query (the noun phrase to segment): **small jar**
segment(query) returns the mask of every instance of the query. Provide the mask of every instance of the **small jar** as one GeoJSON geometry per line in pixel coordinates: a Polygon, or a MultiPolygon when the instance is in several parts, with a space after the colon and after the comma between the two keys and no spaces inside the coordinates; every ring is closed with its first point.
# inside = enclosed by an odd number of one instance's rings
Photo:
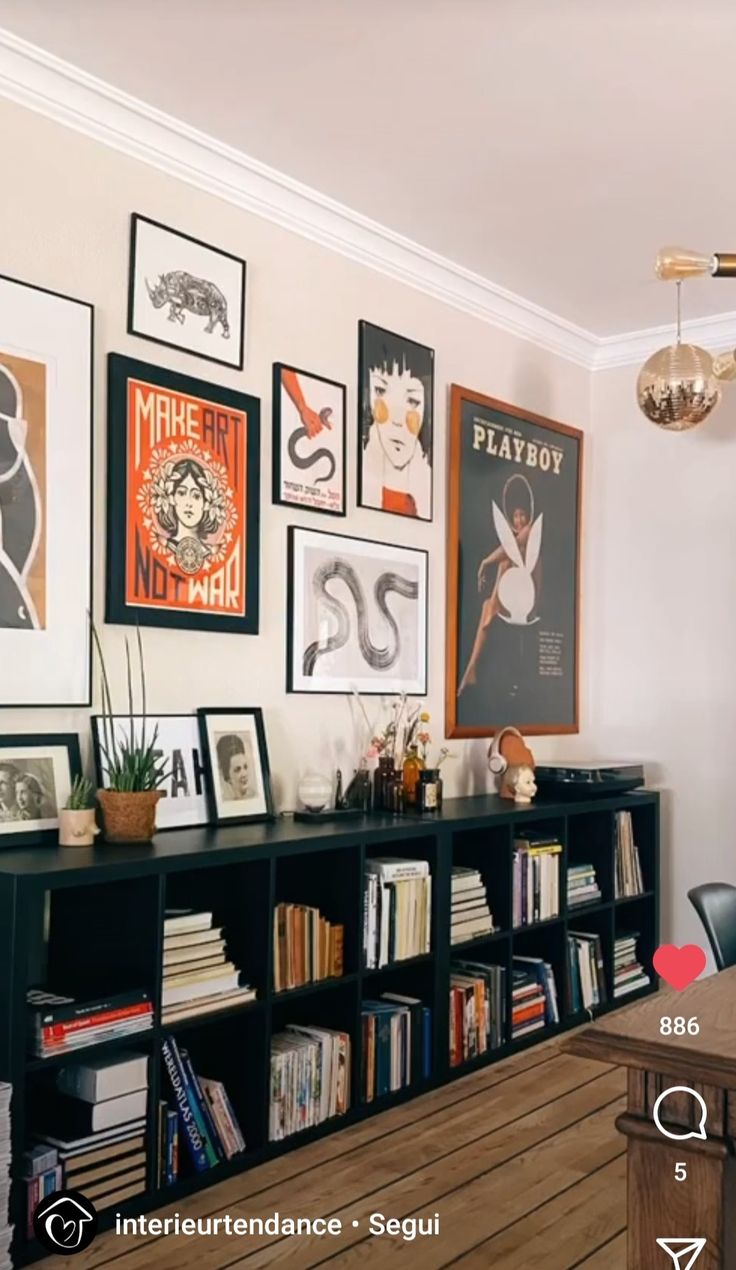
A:
{"type": "Polygon", "coordinates": [[[418,753],[417,747],[414,745],[409,747],[403,766],[403,789],[405,805],[411,808],[416,807],[418,802],[418,788],[419,780],[424,764],[418,753]]]}
{"type": "Polygon", "coordinates": [[[419,773],[418,794],[418,811],[433,813],[441,810],[442,794],[442,782],[437,769],[424,769],[419,773]]]}
{"type": "Polygon", "coordinates": [[[387,787],[393,771],[393,757],[386,755],[381,755],[374,773],[373,806],[375,810],[387,810],[387,787]]]}

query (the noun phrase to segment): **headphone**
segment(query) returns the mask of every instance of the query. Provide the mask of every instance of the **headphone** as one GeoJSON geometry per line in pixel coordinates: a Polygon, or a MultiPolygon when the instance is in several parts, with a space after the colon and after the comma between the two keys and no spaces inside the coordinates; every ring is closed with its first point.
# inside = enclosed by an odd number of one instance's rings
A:
{"type": "Polygon", "coordinates": [[[495,775],[503,775],[506,771],[508,767],[508,761],[504,755],[500,752],[500,744],[503,738],[507,734],[515,734],[523,743],[523,737],[517,728],[510,726],[506,726],[496,733],[489,748],[488,755],[488,766],[491,772],[495,775]]]}

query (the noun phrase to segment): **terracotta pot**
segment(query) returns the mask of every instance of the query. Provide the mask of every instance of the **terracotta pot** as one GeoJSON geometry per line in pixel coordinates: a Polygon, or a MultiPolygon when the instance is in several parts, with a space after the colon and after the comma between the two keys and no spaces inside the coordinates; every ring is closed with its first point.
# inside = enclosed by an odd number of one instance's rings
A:
{"type": "Polygon", "coordinates": [[[95,809],[62,809],[59,813],[59,845],[65,847],[88,847],[93,845],[95,836],[101,832],[95,821],[95,809]]]}
{"type": "Polygon", "coordinates": [[[105,842],[116,843],[150,842],[156,830],[156,806],[162,795],[162,790],[131,792],[120,792],[108,790],[99,790],[97,796],[103,813],[105,842]]]}

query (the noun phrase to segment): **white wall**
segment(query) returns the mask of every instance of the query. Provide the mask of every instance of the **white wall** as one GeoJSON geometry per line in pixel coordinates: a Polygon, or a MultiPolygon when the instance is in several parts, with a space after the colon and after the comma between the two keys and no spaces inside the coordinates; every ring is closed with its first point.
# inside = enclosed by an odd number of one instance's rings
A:
{"type": "MultiPolygon", "coordinates": [[[[95,561],[96,615],[101,623],[104,585],[105,396],[107,352],[116,351],[240,388],[259,396],[262,402],[261,633],[256,637],[144,629],[151,710],[188,711],[200,705],[263,705],[278,804],[293,807],[298,776],[308,766],[349,769],[354,756],[352,716],[346,699],[285,695],[285,633],[286,525],[296,523],[426,547],[430,552],[429,707],[435,741],[443,737],[444,638],[445,466],[448,385],[453,381],[580,427],[588,424],[590,384],[588,372],[398,283],[9,103],[0,102],[5,179],[0,208],[1,272],[91,301],[96,307],[96,468],[95,561]],[[361,317],[404,333],[436,349],[435,521],[429,526],[355,508],[355,437],[351,429],[356,416],[357,324],[361,317]],[[248,259],[246,366],[241,374],[125,334],[129,217],[134,209],[248,259]],[[271,505],[271,365],[280,359],[348,383],[348,516],[344,522],[271,505]]],[[[476,792],[487,784],[484,743],[452,743],[461,758],[447,767],[447,792],[476,792]]],[[[7,711],[0,720],[7,731],[76,730],[88,736],[88,712],[7,711]]],[[[103,628],[108,668],[123,690],[122,628],[103,628]]],[[[538,754],[552,754],[559,746],[551,739],[534,743],[538,754]]],[[[591,705],[586,672],[582,681],[584,721],[591,705]]],[[[590,654],[584,626],[584,658],[590,654]]]]}

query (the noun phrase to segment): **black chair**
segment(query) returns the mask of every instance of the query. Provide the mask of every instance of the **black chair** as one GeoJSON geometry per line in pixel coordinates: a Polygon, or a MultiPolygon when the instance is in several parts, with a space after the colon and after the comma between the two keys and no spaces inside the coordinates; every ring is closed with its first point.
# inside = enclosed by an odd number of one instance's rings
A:
{"type": "Polygon", "coordinates": [[[736,965],[736,886],[725,883],[707,883],[691,889],[687,894],[700,918],[707,934],[718,971],[736,965]]]}

